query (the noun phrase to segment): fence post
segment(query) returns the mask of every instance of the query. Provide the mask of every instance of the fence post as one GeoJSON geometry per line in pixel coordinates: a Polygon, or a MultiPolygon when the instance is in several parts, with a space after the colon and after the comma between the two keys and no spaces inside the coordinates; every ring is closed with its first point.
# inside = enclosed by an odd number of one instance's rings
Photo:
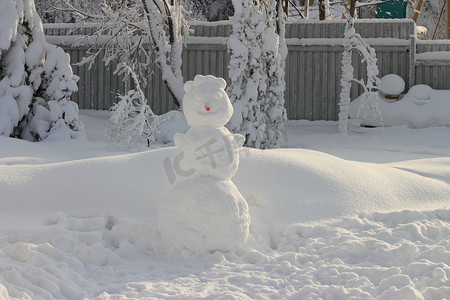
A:
{"type": "Polygon", "coordinates": [[[415,59],[416,53],[416,36],[414,35],[410,35],[410,42],[409,61],[409,88],[410,88],[415,85],[415,75],[416,57],[415,59]]]}

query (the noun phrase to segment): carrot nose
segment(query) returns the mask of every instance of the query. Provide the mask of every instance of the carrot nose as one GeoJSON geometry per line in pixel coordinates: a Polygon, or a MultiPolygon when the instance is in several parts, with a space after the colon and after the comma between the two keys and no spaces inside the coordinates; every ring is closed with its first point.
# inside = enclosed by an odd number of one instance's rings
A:
{"type": "Polygon", "coordinates": [[[206,111],[210,111],[210,107],[206,105],[205,106],[206,111]]]}

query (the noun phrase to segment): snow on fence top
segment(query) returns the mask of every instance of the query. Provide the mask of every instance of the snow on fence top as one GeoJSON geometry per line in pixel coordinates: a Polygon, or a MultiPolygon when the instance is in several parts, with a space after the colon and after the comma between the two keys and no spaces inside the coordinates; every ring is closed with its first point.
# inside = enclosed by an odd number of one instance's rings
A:
{"type": "Polygon", "coordinates": [[[450,40],[434,40],[432,41],[418,41],[416,47],[416,52],[417,54],[416,59],[420,61],[430,60],[434,61],[439,59],[442,63],[446,62],[447,64],[450,63],[450,40]]]}
{"type": "MultiPolygon", "coordinates": [[[[324,21],[312,20],[297,20],[295,21],[289,21],[286,26],[286,43],[291,46],[316,46],[318,45],[341,46],[343,41],[345,20],[328,20],[324,21]]],[[[415,29],[414,21],[408,19],[396,20],[383,20],[367,19],[365,20],[355,20],[355,26],[356,30],[370,45],[387,46],[405,46],[409,44],[410,35],[414,35],[415,29]]],[[[209,22],[202,22],[197,21],[189,23],[192,32],[187,40],[188,45],[220,45],[225,49],[231,31],[232,25],[230,21],[209,22]]],[[[90,45],[96,41],[96,38],[90,38],[81,40],[80,37],[93,34],[97,24],[85,24],[81,25],[67,24],[44,24],[44,29],[49,41],[56,44],[72,46],[81,46],[90,45]]]]}
{"type": "Polygon", "coordinates": [[[423,41],[418,39],[416,49],[417,54],[418,53],[444,51],[450,51],[450,40],[427,40],[423,41]]]}
{"type": "MultiPolygon", "coordinates": [[[[393,20],[377,20],[371,19],[369,20],[355,20],[355,26],[356,30],[364,38],[386,38],[409,39],[410,35],[414,35],[414,23],[411,19],[393,20]]],[[[340,38],[344,37],[345,20],[328,20],[324,21],[310,20],[287,21],[286,28],[286,38],[340,38]]],[[[232,26],[230,21],[208,22],[197,22],[190,22],[190,27],[193,31],[190,36],[201,37],[229,37],[232,26]]],[[[73,27],[76,24],[44,24],[45,35],[52,36],[81,35],[88,35],[94,33],[97,24],[91,24],[77,25],[73,27]]]]}

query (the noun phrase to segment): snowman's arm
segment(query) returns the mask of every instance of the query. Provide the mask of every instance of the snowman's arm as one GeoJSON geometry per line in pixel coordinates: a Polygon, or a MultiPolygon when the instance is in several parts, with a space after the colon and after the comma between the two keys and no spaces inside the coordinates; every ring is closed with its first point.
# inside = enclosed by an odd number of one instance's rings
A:
{"type": "Polygon", "coordinates": [[[245,137],[243,135],[239,134],[233,134],[233,136],[235,140],[236,144],[237,142],[238,147],[242,147],[245,141],[245,137]]]}

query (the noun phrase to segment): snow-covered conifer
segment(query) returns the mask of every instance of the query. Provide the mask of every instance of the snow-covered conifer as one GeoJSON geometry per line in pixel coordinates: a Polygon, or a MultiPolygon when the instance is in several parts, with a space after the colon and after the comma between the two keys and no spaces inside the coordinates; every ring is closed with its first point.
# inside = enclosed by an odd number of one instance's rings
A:
{"type": "Polygon", "coordinates": [[[275,1],[263,1],[256,3],[250,0],[240,1],[234,1],[235,13],[232,32],[228,44],[231,55],[229,69],[231,83],[228,90],[235,112],[227,126],[233,131],[243,134],[246,138],[246,145],[252,147],[263,149],[277,147],[283,134],[286,121],[286,111],[284,107],[284,91],[285,87],[284,76],[284,61],[287,52],[284,43],[284,36],[280,39],[277,29],[275,1]]]}
{"type": "Polygon", "coordinates": [[[69,63],[70,57],[60,48],[46,42],[40,18],[36,11],[33,0],[24,0],[12,1],[8,0],[0,2],[0,20],[1,26],[0,57],[1,61],[0,76],[1,80],[0,87],[0,135],[21,138],[32,141],[41,141],[58,128],[66,128],[72,132],[66,138],[77,138],[85,136],[83,125],[78,119],[78,110],[77,105],[69,100],[70,91],[77,91],[76,78],[73,74],[69,63]],[[57,103],[62,107],[57,107],[53,102],[57,103]]]}
{"type": "Polygon", "coordinates": [[[262,57],[266,67],[267,85],[266,96],[262,98],[263,104],[262,109],[268,118],[266,124],[266,135],[265,148],[271,148],[279,146],[280,140],[283,136],[285,129],[287,118],[287,113],[284,106],[285,102],[284,96],[285,86],[285,61],[287,54],[287,48],[284,35],[285,31],[284,15],[281,4],[277,6],[277,1],[264,1],[267,18],[262,51],[262,57]]]}
{"type": "Polygon", "coordinates": [[[69,62],[70,56],[60,48],[54,47],[49,53],[47,59],[44,64],[43,81],[43,85],[46,86],[45,95],[47,96],[50,115],[51,124],[48,138],[65,139],[69,138],[76,139],[81,139],[85,138],[84,127],[83,123],[78,120],[79,113],[77,104],[70,100],[70,95],[78,89],[76,82],[78,78],[72,74],[69,62]]]}

